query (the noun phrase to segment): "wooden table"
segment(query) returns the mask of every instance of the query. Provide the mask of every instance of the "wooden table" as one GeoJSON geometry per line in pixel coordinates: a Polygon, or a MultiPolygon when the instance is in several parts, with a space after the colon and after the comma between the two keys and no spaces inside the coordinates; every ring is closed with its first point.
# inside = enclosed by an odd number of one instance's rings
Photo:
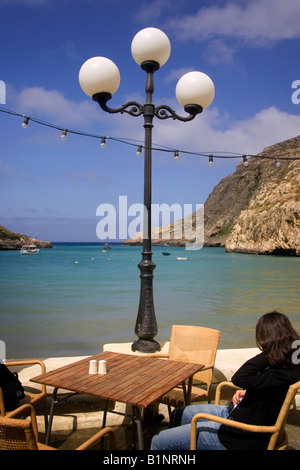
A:
{"type": "MultiPolygon", "coordinates": [[[[106,351],[35,377],[30,380],[34,382],[54,387],[50,411],[49,422],[46,435],[46,443],[49,442],[54,409],[58,389],[64,389],[75,393],[92,395],[104,399],[108,404],[108,400],[130,404],[136,421],[138,434],[139,449],[143,449],[143,439],[139,407],[146,407],[152,404],[162,396],[180,383],[182,383],[204,367],[200,364],[165,360],[154,357],[124,354],[106,351]],[[97,374],[89,374],[89,363],[91,359],[106,360],[107,373],[103,375],[97,374]]],[[[107,406],[101,423],[105,426],[107,406]]]]}

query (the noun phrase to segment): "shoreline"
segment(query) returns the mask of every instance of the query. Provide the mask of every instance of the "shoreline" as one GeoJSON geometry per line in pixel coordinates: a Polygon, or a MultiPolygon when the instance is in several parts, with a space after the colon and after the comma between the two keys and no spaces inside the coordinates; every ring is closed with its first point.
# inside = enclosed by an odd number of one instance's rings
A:
{"type": "MultiPolygon", "coordinates": [[[[107,242],[102,241],[96,242],[72,242],[68,241],[64,242],[44,241],[27,238],[29,239],[16,240],[10,239],[0,240],[0,251],[19,251],[25,243],[31,243],[36,245],[40,249],[51,249],[57,246],[64,245],[73,246],[104,246],[107,242]]],[[[274,250],[271,252],[266,250],[264,251],[258,249],[242,248],[226,249],[225,243],[221,242],[209,243],[205,242],[201,248],[223,248],[226,253],[235,254],[269,256],[282,257],[300,257],[300,252],[293,250],[274,250]]],[[[152,243],[152,247],[179,248],[185,248],[188,241],[170,241],[166,244],[166,239],[158,242],[154,241],[152,243]]],[[[142,241],[126,240],[127,241],[109,242],[107,243],[112,246],[142,247],[142,241]]]]}

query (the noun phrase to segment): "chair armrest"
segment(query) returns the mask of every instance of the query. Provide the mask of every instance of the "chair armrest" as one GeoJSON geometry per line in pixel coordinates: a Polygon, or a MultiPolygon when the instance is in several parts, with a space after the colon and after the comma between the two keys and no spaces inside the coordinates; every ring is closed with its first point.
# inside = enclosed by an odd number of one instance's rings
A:
{"type": "Polygon", "coordinates": [[[19,415],[23,417],[26,416],[30,416],[31,420],[32,428],[35,435],[36,441],[37,443],[38,441],[38,431],[36,417],[35,411],[34,407],[30,404],[24,404],[12,411],[7,413],[5,417],[8,418],[18,418],[19,415]]]}
{"type": "Polygon", "coordinates": [[[7,413],[5,417],[8,418],[16,418],[20,415],[24,416],[25,415],[30,416],[33,414],[35,414],[34,407],[30,404],[24,404],[13,410],[7,413]]]}
{"type": "Polygon", "coordinates": [[[214,368],[215,364],[216,363],[213,363],[205,365],[201,370],[197,371],[200,372],[210,369],[214,368]]]}
{"type": "Polygon", "coordinates": [[[273,433],[278,432],[278,428],[275,426],[262,426],[247,424],[224,418],[223,418],[205,413],[197,413],[193,418],[191,424],[191,439],[190,450],[196,450],[197,440],[197,435],[196,431],[197,427],[197,422],[199,419],[203,419],[212,421],[217,422],[224,425],[243,430],[252,432],[261,433],[273,433]]]}
{"type": "Polygon", "coordinates": [[[156,358],[154,357],[159,358],[164,358],[168,359],[169,358],[169,354],[168,354],[152,353],[151,354],[147,354],[147,357],[156,358]]]}
{"type": "Polygon", "coordinates": [[[187,395],[188,403],[190,404],[192,388],[193,386],[194,375],[195,375],[202,372],[203,371],[211,369],[213,369],[215,365],[216,364],[212,363],[207,365],[206,365],[201,369],[197,372],[188,378],[187,383],[188,384],[187,391],[187,395]]]}
{"type": "Polygon", "coordinates": [[[8,367],[12,366],[27,365],[33,365],[38,364],[41,366],[42,372],[42,373],[46,373],[46,367],[43,361],[37,360],[38,359],[35,359],[31,360],[15,361],[11,361],[5,362],[5,365],[8,367]]]}
{"type": "MultiPolygon", "coordinates": [[[[27,360],[15,361],[11,361],[5,362],[5,365],[8,367],[13,366],[32,365],[40,365],[42,373],[42,374],[46,373],[46,367],[43,361],[37,360],[38,359],[34,359],[32,360],[27,360]]],[[[44,384],[41,385],[42,393],[46,394],[46,385],[44,384]]]]}
{"type": "Polygon", "coordinates": [[[0,416],[3,417],[5,416],[6,412],[5,407],[4,398],[1,386],[0,389],[0,416]]]}
{"type": "Polygon", "coordinates": [[[109,434],[109,450],[111,450],[115,447],[115,443],[114,434],[112,428],[108,427],[106,427],[100,431],[93,436],[78,447],[74,450],[87,450],[91,447],[93,446],[99,441],[107,434],[109,434]]]}
{"type": "Polygon", "coordinates": [[[218,405],[220,404],[220,400],[221,396],[222,388],[225,386],[233,388],[235,390],[240,390],[240,388],[234,385],[232,382],[228,381],[224,381],[219,383],[216,389],[215,396],[215,404],[218,405]]]}

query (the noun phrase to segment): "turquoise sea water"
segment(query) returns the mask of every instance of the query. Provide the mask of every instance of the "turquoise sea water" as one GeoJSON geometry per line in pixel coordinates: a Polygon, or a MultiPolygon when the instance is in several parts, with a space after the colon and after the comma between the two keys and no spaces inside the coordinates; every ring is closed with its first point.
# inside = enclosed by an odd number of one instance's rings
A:
{"type": "MultiPolygon", "coordinates": [[[[0,289],[0,340],[5,341],[7,357],[47,357],[94,354],[101,350],[103,344],[113,342],[133,342],[136,338],[134,330],[139,300],[140,272],[136,265],[141,261],[141,247],[112,245],[112,249],[103,254],[101,245],[89,244],[54,244],[54,248],[41,250],[37,256],[21,256],[18,251],[0,251],[1,284],[0,289]]],[[[300,269],[300,259],[291,257],[262,256],[226,253],[223,248],[204,248],[198,251],[187,251],[183,248],[167,247],[153,247],[153,259],[157,266],[154,272],[154,299],[158,328],[157,341],[169,340],[172,324],[203,325],[221,330],[220,348],[255,347],[254,330],[257,319],[269,310],[277,309],[287,314],[295,327],[300,331],[300,295],[299,291],[300,269]],[[170,256],[161,255],[164,250],[171,252],[170,256]],[[187,257],[187,260],[178,260],[177,257],[187,257]]]]}

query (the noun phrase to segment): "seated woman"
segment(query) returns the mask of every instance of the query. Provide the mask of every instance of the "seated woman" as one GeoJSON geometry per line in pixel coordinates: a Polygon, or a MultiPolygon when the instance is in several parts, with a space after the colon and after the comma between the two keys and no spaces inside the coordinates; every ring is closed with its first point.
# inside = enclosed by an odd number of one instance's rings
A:
{"type": "MultiPolygon", "coordinates": [[[[292,326],[288,318],[283,314],[273,311],[262,316],[258,321],[256,327],[256,344],[262,352],[245,363],[232,377],[233,384],[243,389],[237,391],[233,398],[232,404],[228,406],[208,404],[189,406],[175,409],[172,414],[169,429],[162,431],[152,439],[151,450],[190,450],[190,441],[191,421],[194,415],[201,412],[250,424],[261,425],[273,425],[275,422],[290,385],[300,380],[300,366],[292,363],[293,343],[299,336],[292,326]]],[[[214,422],[205,420],[199,420],[197,426],[197,450],[266,450],[270,436],[266,434],[251,433],[214,422]]]]}

